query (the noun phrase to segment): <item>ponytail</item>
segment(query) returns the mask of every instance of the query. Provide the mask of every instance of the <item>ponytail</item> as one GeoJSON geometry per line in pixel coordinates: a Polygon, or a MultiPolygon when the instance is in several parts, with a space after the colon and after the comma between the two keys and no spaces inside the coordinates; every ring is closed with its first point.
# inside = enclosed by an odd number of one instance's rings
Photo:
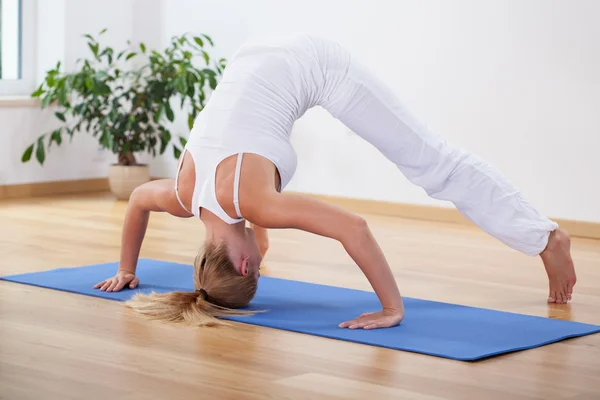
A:
{"type": "Polygon", "coordinates": [[[150,319],[171,322],[183,323],[198,326],[208,326],[225,325],[225,323],[217,318],[218,317],[237,315],[250,315],[253,313],[248,311],[228,309],[209,302],[201,292],[198,291],[194,292],[173,292],[160,294],[156,293],[152,293],[147,295],[139,293],[134,296],[125,304],[136,312],[150,319]]]}

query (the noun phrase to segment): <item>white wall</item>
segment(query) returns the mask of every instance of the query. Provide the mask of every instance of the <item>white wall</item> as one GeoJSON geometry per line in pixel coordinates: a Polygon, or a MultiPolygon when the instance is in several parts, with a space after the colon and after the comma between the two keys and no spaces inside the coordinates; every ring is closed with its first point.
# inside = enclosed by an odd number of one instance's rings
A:
{"type": "MultiPolygon", "coordinates": [[[[223,55],[230,55],[248,36],[281,31],[306,31],[334,38],[363,60],[384,79],[421,120],[449,140],[484,157],[505,173],[541,211],[552,217],[600,221],[600,46],[599,2],[592,0],[566,1],[524,0],[384,1],[310,0],[282,3],[275,0],[253,0],[204,1],[184,0],[165,8],[165,38],[185,31],[210,33],[223,55]]],[[[299,155],[298,172],[288,189],[299,191],[410,203],[448,205],[428,198],[421,189],[413,186],[383,157],[320,109],[314,109],[296,124],[293,136],[299,155]]],[[[170,173],[175,163],[167,159],[170,173]]]]}
{"type": "MultiPolygon", "coordinates": [[[[345,0],[282,2],[273,0],[177,1],[151,0],[108,1],[97,7],[97,0],[57,0],[65,3],[64,45],[65,61],[70,62],[87,49],[77,34],[109,26],[111,40],[124,41],[129,37],[162,47],[172,35],[185,32],[210,34],[217,44],[217,55],[228,56],[250,35],[290,31],[306,31],[336,39],[368,64],[426,124],[450,140],[484,157],[505,173],[541,211],[552,217],[600,222],[600,111],[600,54],[598,42],[600,27],[595,16],[600,15],[600,2],[589,0],[573,2],[541,0],[423,0],[385,1],[345,0]]],[[[289,186],[290,190],[421,204],[448,205],[428,198],[421,189],[413,186],[386,159],[319,108],[308,112],[295,126],[293,136],[299,157],[298,172],[289,186]]],[[[0,175],[10,166],[9,182],[19,182],[104,176],[106,163],[89,161],[97,156],[94,140],[82,143],[77,154],[73,149],[49,156],[47,167],[24,166],[14,160],[22,150],[21,142],[34,137],[33,126],[47,124],[35,110],[22,110],[21,114],[0,109],[0,125],[14,143],[0,150],[0,175]]],[[[170,153],[151,161],[151,175],[172,177],[176,163],[170,153]]],[[[186,133],[184,123],[176,125],[176,133],[186,133]]]]}

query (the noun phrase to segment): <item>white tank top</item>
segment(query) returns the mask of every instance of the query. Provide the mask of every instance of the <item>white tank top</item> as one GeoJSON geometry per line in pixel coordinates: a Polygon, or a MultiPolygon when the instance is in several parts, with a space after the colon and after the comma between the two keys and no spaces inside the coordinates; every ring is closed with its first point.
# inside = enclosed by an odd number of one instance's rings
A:
{"type": "MultiPolygon", "coordinates": [[[[334,113],[331,98],[341,74],[349,65],[349,55],[336,43],[304,34],[293,34],[254,41],[243,45],[231,58],[215,91],[211,94],[205,107],[198,115],[181,158],[187,153],[192,156],[195,166],[196,178],[192,201],[192,210],[188,210],[180,200],[182,207],[199,218],[201,208],[205,208],[230,225],[245,220],[239,209],[238,195],[240,167],[244,153],[257,154],[271,161],[276,167],[281,179],[279,191],[285,189],[295,173],[298,159],[290,140],[293,124],[311,107],[320,105],[334,113]],[[215,182],[216,169],[222,160],[233,155],[238,155],[234,187],[234,202],[238,218],[231,218],[219,204],[216,197],[215,182]]],[[[179,200],[176,177],[176,192],[179,200]]],[[[180,161],[177,176],[181,167],[180,161]]]]}

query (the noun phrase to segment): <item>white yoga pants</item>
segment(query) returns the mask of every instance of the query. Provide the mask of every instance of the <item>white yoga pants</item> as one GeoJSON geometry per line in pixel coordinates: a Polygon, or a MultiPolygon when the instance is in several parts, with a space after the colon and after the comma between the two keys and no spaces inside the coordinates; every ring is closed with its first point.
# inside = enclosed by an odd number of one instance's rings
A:
{"type": "Polygon", "coordinates": [[[354,132],[376,147],[382,154],[395,164],[412,183],[421,187],[433,198],[452,202],[462,214],[486,232],[510,247],[530,256],[537,255],[545,249],[550,232],[558,228],[557,224],[542,215],[527,201],[516,187],[495,168],[477,156],[455,146],[429,130],[413,117],[395,94],[365,67],[337,45],[323,42],[317,44],[321,67],[331,90],[329,96],[321,102],[322,106],[354,132]]]}

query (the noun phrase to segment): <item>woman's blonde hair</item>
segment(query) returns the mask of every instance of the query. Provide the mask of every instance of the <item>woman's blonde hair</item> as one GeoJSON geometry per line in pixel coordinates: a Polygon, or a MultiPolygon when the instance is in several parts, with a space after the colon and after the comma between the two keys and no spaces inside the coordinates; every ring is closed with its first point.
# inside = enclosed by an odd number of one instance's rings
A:
{"type": "Polygon", "coordinates": [[[243,276],[236,269],[232,262],[224,245],[217,246],[209,242],[198,254],[194,262],[194,284],[195,292],[173,292],[161,294],[137,294],[125,304],[135,311],[151,319],[172,322],[181,322],[201,326],[212,326],[224,323],[216,317],[239,315],[250,315],[252,311],[234,310],[247,306],[255,295],[257,287],[257,277],[250,274],[243,276]]]}

